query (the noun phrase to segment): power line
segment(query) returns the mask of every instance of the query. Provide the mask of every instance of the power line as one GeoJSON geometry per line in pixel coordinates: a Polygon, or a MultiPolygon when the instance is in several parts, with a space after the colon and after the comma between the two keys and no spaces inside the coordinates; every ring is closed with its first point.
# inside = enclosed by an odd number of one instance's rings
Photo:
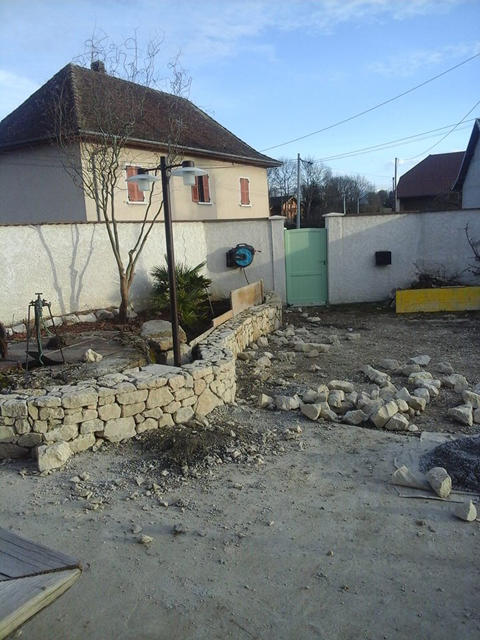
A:
{"type": "Polygon", "coordinates": [[[448,132],[438,141],[433,145],[426,150],[421,153],[409,158],[403,159],[408,161],[419,157],[425,154],[435,147],[448,137],[452,133],[453,133],[471,112],[480,104],[480,99],[465,115],[458,123],[454,125],[452,129],[448,132]]]}
{"type": "Polygon", "coordinates": [[[398,95],[359,113],[333,124],[316,131],[276,145],[260,150],[263,152],[278,148],[299,141],[341,125],[360,117],[402,97],[422,87],[447,74],[474,59],[480,56],[480,52],[467,59],[445,71],[398,95]]]}

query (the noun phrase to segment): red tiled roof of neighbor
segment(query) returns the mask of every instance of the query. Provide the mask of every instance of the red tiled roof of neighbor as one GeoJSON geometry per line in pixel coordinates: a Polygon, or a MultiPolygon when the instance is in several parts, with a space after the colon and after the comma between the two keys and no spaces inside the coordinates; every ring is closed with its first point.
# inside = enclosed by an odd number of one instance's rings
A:
{"type": "Polygon", "coordinates": [[[54,114],[61,104],[62,118],[62,133],[82,137],[101,135],[102,131],[123,135],[128,131],[128,146],[163,149],[168,149],[172,117],[182,133],[178,147],[184,153],[246,163],[265,167],[280,165],[277,161],[256,151],[186,99],[111,76],[104,72],[96,71],[69,63],[0,123],[0,149],[6,149],[55,142],[58,119],[54,114]],[[131,127],[124,126],[131,119],[131,127]]]}
{"type": "Polygon", "coordinates": [[[428,196],[435,196],[445,192],[451,190],[456,179],[464,156],[464,152],[447,153],[430,155],[403,175],[399,180],[397,187],[397,198],[402,198],[428,196]]]}

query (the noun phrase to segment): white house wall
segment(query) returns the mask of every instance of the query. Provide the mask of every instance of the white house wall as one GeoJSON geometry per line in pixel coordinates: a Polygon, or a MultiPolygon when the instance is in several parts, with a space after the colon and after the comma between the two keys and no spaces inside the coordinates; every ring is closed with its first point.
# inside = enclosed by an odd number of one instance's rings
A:
{"type": "MultiPolygon", "coordinates": [[[[230,162],[184,156],[180,160],[194,160],[195,166],[208,170],[211,203],[197,203],[192,201],[191,187],[184,186],[182,178],[172,177],[170,181],[172,219],[178,221],[219,220],[238,220],[244,218],[267,218],[269,214],[268,190],[266,169],[248,165],[235,164],[230,162]],[[250,195],[251,205],[240,205],[240,177],[247,177],[250,182],[250,195]]],[[[144,218],[147,207],[146,203],[129,203],[125,170],[118,181],[115,200],[116,218],[122,221],[137,221],[144,218]]],[[[124,149],[121,162],[123,168],[129,165],[147,168],[158,166],[160,161],[160,154],[131,149],[124,149]]],[[[155,215],[162,200],[161,182],[156,182],[149,218],[155,215]]],[[[85,203],[88,221],[97,221],[98,217],[94,201],[87,197],[85,203]]],[[[163,210],[158,219],[163,220],[163,210]]]]}
{"type": "MultiPolygon", "coordinates": [[[[421,213],[370,215],[366,216],[326,217],[328,235],[328,272],[329,302],[333,304],[385,300],[395,288],[407,287],[415,277],[418,267],[427,270],[444,269],[448,275],[466,270],[473,261],[473,253],[466,239],[465,229],[467,222],[472,236],[480,240],[480,210],[421,213]],[[375,266],[375,255],[376,251],[392,251],[392,262],[391,266],[375,266]]],[[[471,281],[471,274],[465,272],[464,278],[471,281]]]]}
{"type": "Polygon", "coordinates": [[[0,191],[2,195],[0,206],[0,223],[13,224],[59,222],[77,222],[86,220],[84,193],[74,183],[66,170],[65,155],[57,147],[47,145],[20,150],[0,153],[0,191]]]}
{"type": "MultiPolygon", "coordinates": [[[[44,297],[52,303],[52,313],[59,314],[119,305],[119,294],[117,269],[104,225],[96,223],[0,226],[0,243],[2,247],[2,286],[0,290],[0,320],[8,324],[19,322],[26,317],[29,303],[37,292],[42,292],[44,297]]],[[[244,271],[250,282],[263,278],[266,291],[275,291],[285,299],[285,284],[283,238],[283,218],[270,219],[204,222],[179,222],[174,224],[175,259],[194,266],[203,261],[207,261],[205,272],[213,281],[212,290],[215,297],[227,297],[231,290],[246,284],[245,275],[240,270],[226,268],[226,251],[239,243],[249,243],[259,250],[252,265],[244,271]]],[[[153,266],[164,264],[165,247],[164,224],[155,224],[151,235],[140,258],[130,298],[137,309],[147,305],[151,281],[150,272],[153,266]]],[[[135,243],[140,223],[124,223],[118,227],[125,257],[127,252],[135,243]]]]}

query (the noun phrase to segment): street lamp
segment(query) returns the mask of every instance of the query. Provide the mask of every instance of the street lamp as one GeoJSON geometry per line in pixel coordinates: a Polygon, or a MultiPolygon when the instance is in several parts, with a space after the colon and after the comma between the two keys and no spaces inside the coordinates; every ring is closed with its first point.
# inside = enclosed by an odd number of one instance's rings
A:
{"type": "Polygon", "coordinates": [[[156,167],[147,169],[139,167],[137,175],[127,178],[127,182],[136,183],[141,191],[149,191],[153,183],[161,180],[162,186],[164,209],[164,216],[167,258],[167,266],[169,279],[170,307],[172,330],[174,365],[180,368],[181,362],[177,297],[175,267],[172,219],[170,209],[169,180],[171,176],[182,176],[186,186],[194,186],[196,176],[206,175],[207,171],[195,167],[193,161],[185,161],[180,164],[167,165],[165,156],[161,156],[160,165],[156,167]],[[149,175],[149,171],[160,171],[161,178],[149,175]]]}

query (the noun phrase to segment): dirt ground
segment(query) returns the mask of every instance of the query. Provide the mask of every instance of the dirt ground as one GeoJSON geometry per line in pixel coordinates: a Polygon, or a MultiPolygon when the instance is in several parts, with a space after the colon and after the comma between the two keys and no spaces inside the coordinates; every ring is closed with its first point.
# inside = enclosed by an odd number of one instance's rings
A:
{"type": "MultiPolygon", "coordinates": [[[[183,461],[176,446],[185,433],[161,434],[73,457],[66,468],[41,478],[30,464],[9,461],[0,467],[1,526],[81,559],[85,572],[68,592],[20,629],[25,640],[133,640],[253,638],[261,639],[388,640],[472,639],[480,636],[480,579],[479,522],[465,523],[452,516],[456,501],[465,497],[457,494],[449,501],[407,498],[389,482],[396,465],[417,459],[433,447],[414,434],[400,434],[365,428],[308,421],[298,412],[282,412],[256,408],[259,392],[293,394],[334,378],[351,380],[359,390],[369,385],[358,367],[389,357],[405,362],[412,356],[429,354],[434,362],[447,361],[473,384],[480,382],[479,314],[398,315],[380,306],[308,310],[308,319],[298,312],[285,313],[285,320],[318,336],[338,335],[339,345],[314,360],[299,353],[280,361],[282,348],[271,343],[261,350],[275,354],[272,377],[264,382],[255,378],[249,362],[238,362],[239,382],[237,405],[216,409],[205,429],[212,434],[210,457],[197,465],[194,445],[183,461]],[[143,534],[152,540],[145,545],[140,541],[143,534]],[[309,322],[316,315],[321,323],[309,322]]],[[[443,389],[415,422],[421,430],[473,435],[480,430],[453,423],[446,415],[447,408],[459,403],[459,395],[443,389]]]]}

